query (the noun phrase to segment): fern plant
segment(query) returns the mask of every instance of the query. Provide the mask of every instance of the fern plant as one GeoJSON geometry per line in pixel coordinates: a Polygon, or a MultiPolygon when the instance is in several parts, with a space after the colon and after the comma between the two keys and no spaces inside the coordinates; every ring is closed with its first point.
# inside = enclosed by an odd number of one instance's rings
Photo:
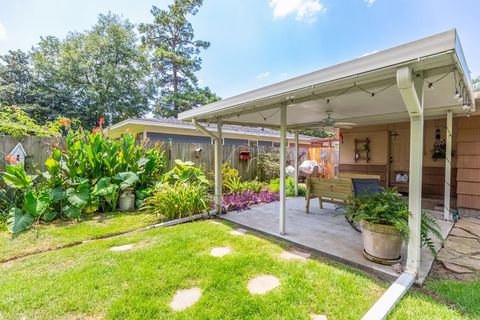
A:
{"type": "MultiPolygon", "coordinates": [[[[396,191],[395,189],[387,189],[383,192],[379,193],[367,193],[352,198],[344,214],[357,222],[364,220],[376,224],[390,225],[395,227],[402,236],[405,242],[408,242],[410,232],[408,222],[410,214],[406,203],[396,191]]],[[[422,245],[428,248],[434,257],[436,253],[433,241],[432,235],[443,241],[437,221],[424,212],[422,212],[421,225],[421,237],[422,245]]]]}

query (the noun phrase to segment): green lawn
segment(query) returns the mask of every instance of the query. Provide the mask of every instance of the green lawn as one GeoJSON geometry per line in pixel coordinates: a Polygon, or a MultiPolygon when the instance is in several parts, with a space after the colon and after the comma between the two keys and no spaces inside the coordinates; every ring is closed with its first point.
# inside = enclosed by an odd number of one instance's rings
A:
{"type": "Polygon", "coordinates": [[[70,222],[58,223],[40,226],[35,230],[24,232],[13,238],[11,234],[6,231],[0,231],[0,262],[10,259],[10,258],[47,250],[58,247],[76,243],[84,240],[122,233],[150,225],[156,223],[156,216],[142,213],[117,213],[104,216],[97,216],[80,223],[70,222]]]}
{"type": "MultiPolygon", "coordinates": [[[[304,261],[286,261],[278,258],[286,244],[251,234],[236,236],[227,233],[232,227],[227,223],[215,224],[210,221],[202,221],[166,228],[156,229],[111,239],[91,242],[74,247],[48,252],[0,264],[0,319],[152,319],[309,319],[309,313],[325,314],[330,319],[359,319],[385,290],[387,284],[345,266],[316,259],[304,261]],[[180,313],[170,310],[169,304],[176,290],[194,287],[202,288],[202,296],[196,304],[180,313]],[[270,274],[279,278],[282,285],[264,295],[251,296],[246,288],[248,280],[258,274],[270,274]],[[229,246],[232,250],[231,254],[221,258],[209,256],[212,247],[229,246]],[[124,244],[135,244],[134,250],[113,253],[109,248],[124,244]]],[[[425,295],[415,292],[406,296],[389,319],[469,319],[459,313],[425,295]]]]}

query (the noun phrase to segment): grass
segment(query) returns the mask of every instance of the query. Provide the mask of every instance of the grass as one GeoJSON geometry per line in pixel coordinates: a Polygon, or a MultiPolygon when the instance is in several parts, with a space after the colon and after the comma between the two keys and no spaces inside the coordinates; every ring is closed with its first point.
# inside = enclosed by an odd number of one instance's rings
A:
{"type": "MultiPolygon", "coordinates": [[[[37,319],[146,319],[150,318],[163,319],[309,319],[309,313],[325,314],[330,319],[359,319],[385,290],[386,284],[355,270],[338,264],[315,259],[304,261],[286,261],[279,258],[286,245],[268,238],[248,234],[244,236],[233,236],[227,232],[233,227],[229,223],[215,224],[210,221],[201,221],[98,241],[89,242],[75,247],[52,251],[0,264],[0,319],[32,318],[37,319]],[[176,290],[199,286],[202,290],[202,296],[196,304],[182,312],[175,312],[170,309],[169,304],[176,290]],[[245,288],[249,279],[259,274],[273,274],[281,280],[281,286],[262,296],[251,296],[245,288]],[[231,254],[221,258],[208,255],[212,247],[229,246],[232,250],[231,254]],[[124,244],[135,244],[135,248],[129,251],[111,252],[110,247],[124,244]]],[[[406,296],[389,319],[468,319],[458,312],[421,293],[415,292],[406,296]]]]}
{"type": "Polygon", "coordinates": [[[122,233],[153,224],[156,220],[155,216],[142,213],[117,213],[104,216],[96,216],[84,221],[80,223],[74,222],[67,222],[44,225],[39,226],[36,230],[32,230],[22,233],[15,237],[6,231],[0,231],[0,262],[16,257],[47,250],[60,246],[67,246],[84,240],[122,233]]]}
{"type": "Polygon", "coordinates": [[[464,314],[472,316],[473,319],[480,319],[480,278],[476,278],[478,279],[467,281],[441,280],[433,280],[427,283],[426,288],[440,297],[449,301],[456,305],[456,307],[464,313],[464,314]]]}

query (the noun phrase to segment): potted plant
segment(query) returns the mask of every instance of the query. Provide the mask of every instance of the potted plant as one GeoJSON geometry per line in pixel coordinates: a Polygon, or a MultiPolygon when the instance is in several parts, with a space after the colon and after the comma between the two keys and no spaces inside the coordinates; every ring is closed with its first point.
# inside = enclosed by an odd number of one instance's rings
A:
{"type": "MultiPolygon", "coordinates": [[[[361,222],[362,228],[362,235],[364,247],[364,256],[368,259],[380,263],[390,265],[400,261],[400,253],[403,240],[408,243],[409,233],[408,220],[410,213],[407,205],[403,198],[397,193],[395,189],[387,189],[383,192],[379,193],[368,193],[353,198],[347,208],[345,214],[350,217],[356,222],[361,222]]],[[[443,240],[437,223],[435,219],[422,212],[421,227],[421,237],[422,245],[426,246],[434,256],[436,253],[435,248],[431,236],[432,234],[439,239],[443,240]]]]}

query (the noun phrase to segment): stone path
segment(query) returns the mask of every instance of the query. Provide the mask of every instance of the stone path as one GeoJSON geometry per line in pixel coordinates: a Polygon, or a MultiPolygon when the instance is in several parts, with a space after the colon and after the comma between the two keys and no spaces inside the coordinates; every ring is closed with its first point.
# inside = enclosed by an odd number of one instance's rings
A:
{"type": "Polygon", "coordinates": [[[126,251],[130,250],[135,246],[132,244],[125,244],[127,245],[115,246],[110,248],[110,250],[115,252],[126,251]]]}
{"type": "Polygon", "coordinates": [[[231,251],[232,250],[228,247],[216,247],[211,250],[210,255],[216,257],[222,257],[229,254],[231,251]]]}
{"type": "Polygon", "coordinates": [[[327,320],[327,317],[325,315],[311,314],[310,315],[311,319],[314,320],[327,320]]]}
{"type": "Polygon", "coordinates": [[[202,293],[200,288],[196,287],[189,289],[178,290],[175,295],[170,305],[173,310],[176,311],[182,311],[196,303],[200,298],[202,293]]]}
{"type": "Polygon", "coordinates": [[[238,228],[234,230],[231,230],[229,233],[233,235],[239,235],[239,236],[243,235],[247,233],[247,230],[242,228],[238,228]]]}
{"type": "Polygon", "coordinates": [[[480,272],[480,219],[472,218],[461,218],[455,225],[445,242],[443,247],[439,252],[437,256],[437,261],[439,261],[447,271],[456,274],[474,274],[480,272]]]}
{"type": "Polygon", "coordinates": [[[306,252],[300,251],[294,248],[291,248],[286,251],[283,251],[280,255],[280,257],[286,260],[307,260],[311,255],[310,253],[306,252]]]}
{"type": "Polygon", "coordinates": [[[247,288],[251,294],[260,295],[267,293],[267,292],[272,290],[280,285],[280,281],[277,277],[270,275],[261,275],[255,277],[248,282],[247,288]]]}

